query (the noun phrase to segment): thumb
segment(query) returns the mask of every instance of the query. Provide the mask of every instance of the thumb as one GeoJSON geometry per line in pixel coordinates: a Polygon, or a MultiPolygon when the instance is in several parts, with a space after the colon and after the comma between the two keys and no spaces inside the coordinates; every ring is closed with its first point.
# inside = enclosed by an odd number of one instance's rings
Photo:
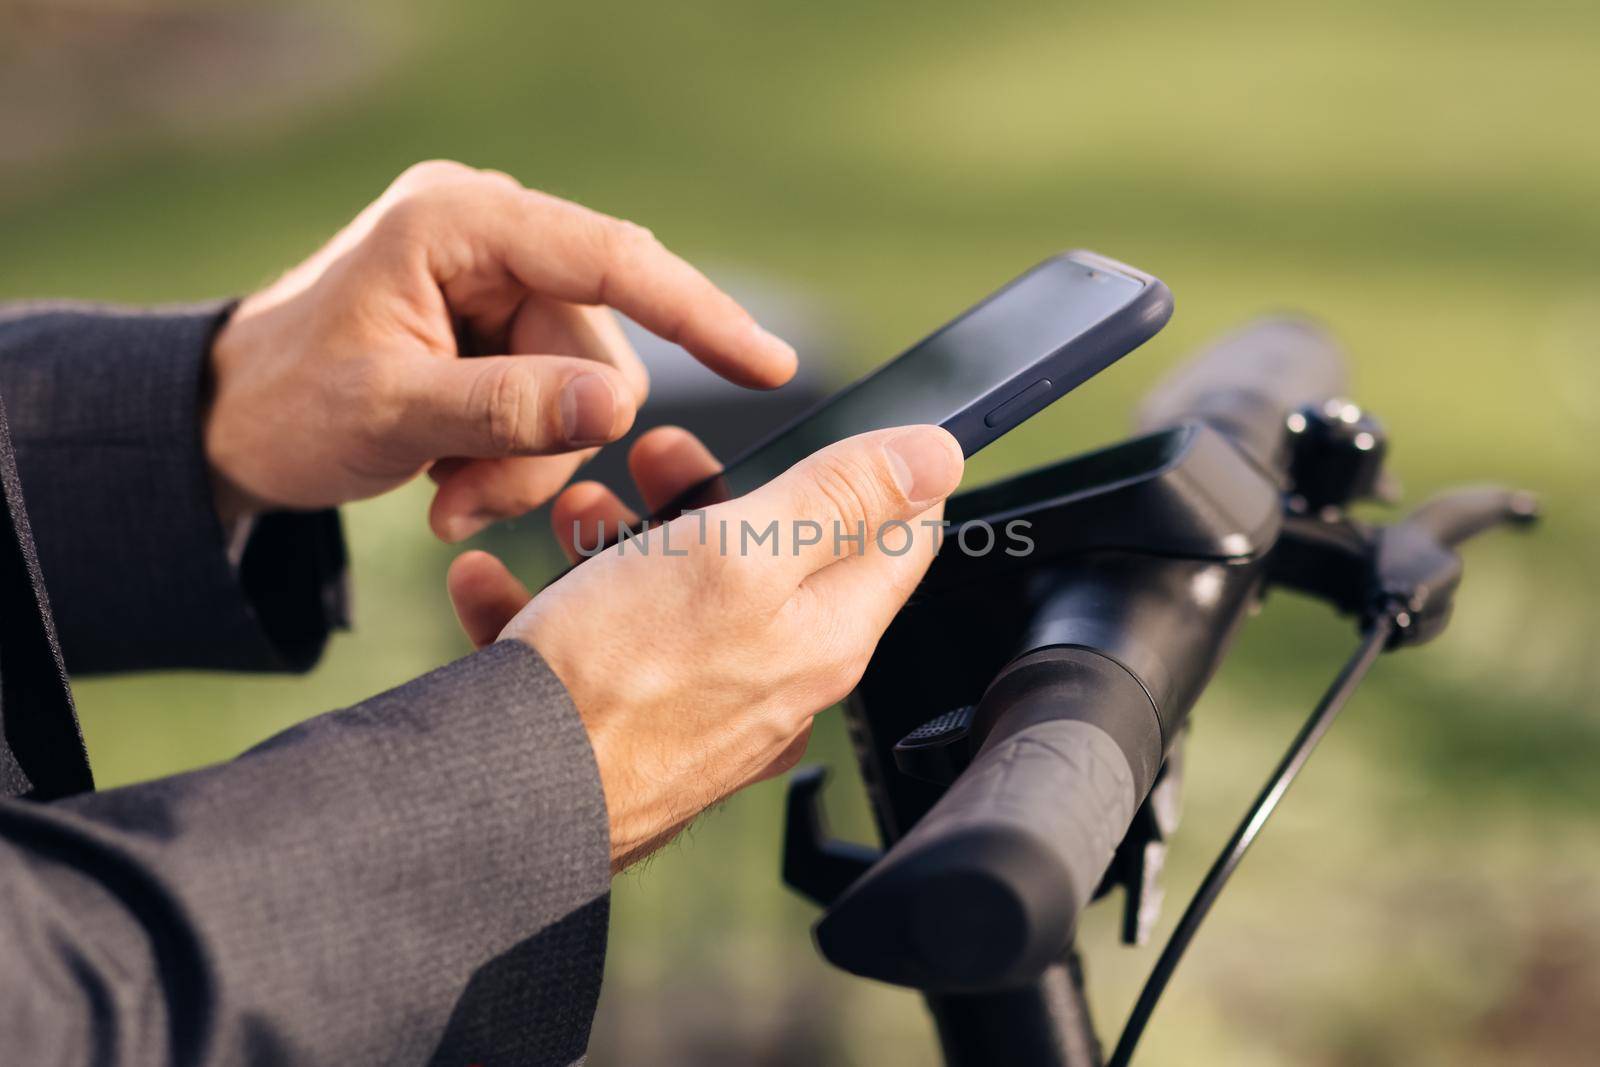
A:
{"type": "Polygon", "coordinates": [[[457,558],[448,571],[447,587],[458,618],[466,634],[476,648],[482,648],[494,642],[504,628],[531,599],[529,591],[498,558],[482,551],[470,551],[457,558]]]}
{"type": "Polygon", "coordinates": [[[517,355],[444,360],[428,359],[412,377],[406,424],[434,457],[459,456],[478,458],[563,453],[606,443],[627,434],[636,413],[635,394],[619,371],[591,360],[567,356],[517,355]]]}
{"type": "Polygon", "coordinates": [[[909,521],[943,501],[959,485],[964,463],[961,448],[952,435],[938,426],[924,425],[869,432],[835,443],[799,462],[777,478],[732,504],[730,516],[742,532],[746,524],[763,535],[776,523],[776,543],[770,551],[795,566],[794,580],[800,581],[846,554],[862,554],[882,535],[884,524],[909,521]]]}

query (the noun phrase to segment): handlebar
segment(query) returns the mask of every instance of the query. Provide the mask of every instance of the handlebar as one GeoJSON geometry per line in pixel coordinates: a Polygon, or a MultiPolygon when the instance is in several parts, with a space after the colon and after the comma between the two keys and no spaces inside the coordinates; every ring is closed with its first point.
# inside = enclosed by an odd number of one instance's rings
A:
{"type": "Polygon", "coordinates": [[[844,897],[817,929],[818,944],[831,961],[851,971],[911,986],[948,991],[1012,987],[1033,978],[1057,958],[1160,765],[1160,735],[1151,698],[1127,669],[1088,649],[1052,647],[1020,656],[1003,671],[979,706],[979,716],[992,718],[995,727],[969,769],[881,863],[844,897]]]}
{"type": "Polygon", "coordinates": [[[1260,321],[1225,336],[1184,363],[1147,394],[1136,415],[1137,428],[1144,430],[1170,425],[1191,417],[1210,424],[1264,469],[1282,476],[1288,468],[1288,437],[1283,433],[1284,419],[1299,408],[1342,395],[1348,386],[1344,360],[1333,338],[1317,324],[1302,318],[1281,317],[1260,321]]]}
{"type": "MultiPolygon", "coordinates": [[[[1190,709],[1225,654],[1229,641],[1259,595],[1266,577],[1265,551],[1240,560],[1178,558],[1111,549],[1069,557],[1037,577],[1029,624],[1015,654],[984,693],[972,720],[973,761],[943,796],[834,904],[815,929],[819,948],[830,961],[857,974],[943,993],[972,993],[1019,987],[1035,979],[1067,951],[1079,913],[1094,894],[1190,709]]],[[[1235,464],[1229,476],[1286,482],[1291,458],[1285,425],[1290,412],[1344,391],[1343,364],[1332,341],[1318,328],[1300,320],[1270,320],[1227,338],[1183,367],[1153,392],[1138,416],[1141,430],[1198,418],[1220,432],[1252,464],[1235,464]]]]}

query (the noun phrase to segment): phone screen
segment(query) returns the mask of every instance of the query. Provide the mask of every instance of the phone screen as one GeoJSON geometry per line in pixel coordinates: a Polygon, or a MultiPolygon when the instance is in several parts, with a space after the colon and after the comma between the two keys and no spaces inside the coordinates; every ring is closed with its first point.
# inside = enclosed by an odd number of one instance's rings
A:
{"type": "MultiPolygon", "coordinates": [[[[687,494],[671,511],[700,507],[752,491],[824,446],[860,433],[900,425],[946,423],[998,388],[1041,362],[1136,298],[1146,283],[1098,264],[1060,256],[1043,263],[946,326],[729,464],[721,476],[687,494]]],[[[1090,374],[1105,363],[1085,356],[1090,374]]],[[[1074,378],[1070,369],[1062,377],[1075,384],[1088,374],[1074,378]]],[[[976,449],[962,441],[969,456],[976,449]]]]}

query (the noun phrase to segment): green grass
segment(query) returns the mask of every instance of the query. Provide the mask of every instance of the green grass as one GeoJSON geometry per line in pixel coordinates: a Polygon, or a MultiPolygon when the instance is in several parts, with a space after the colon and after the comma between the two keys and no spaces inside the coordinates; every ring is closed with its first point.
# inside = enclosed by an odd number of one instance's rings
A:
{"type": "MultiPolygon", "coordinates": [[[[386,55],[377,78],[349,94],[264,122],[180,135],[135,127],[114,143],[6,177],[0,188],[0,296],[69,295],[140,301],[187,299],[249,288],[307,251],[417,157],[456,156],[643,222],[716,273],[758,272],[810,293],[846,324],[843,363],[866,367],[1037,258],[1066,246],[1090,245],[1159,273],[1176,292],[1178,315],[1153,344],[974,462],[973,481],[1117,437],[1139,393],[1194,345],[1262,310],[1295,306],[1324,317],[1350,347],[1357,395],[1394,431],[1393,461],[1413,497],[1459,481],[1507,481],[1544,493],[1549,521],[1531,538],[1502,537],[1472,549],[1455,625],[1438,644],[1383,662],[1203,932],[1150,1033],[1149,1062],[1368,1063],[1585,1062],[1596,1037],[1583,994],[1600,988],[1592,953],[1550,979],[1549,946],[1600,943],[1600,852],[1593,843],[1600,611],[1595,565],[1600,330],[1600,8],[1569,4],[1120,5],[751,5],[723,1],[690,5],[385,4],[351,9],[386,55]]],[[[641,871],[619,880],[608,991],[596,1035],[597,1062],[913,1062],[932,1045],[914,996],[845,979],[814,960],[805,935],[811,912],[776,884],[778,785],[735,799],[641,871]]],[[[128,782],[228,756],[284,724],[396,683],[461,651],[441,589],[449,552],[427,541],[420,490],[350,509],[360,625],[309,680],[152,677],[79,683],[85,727],[102,782],[128,782]]],[[[1189,807],[1169,878],[1174,911],[1352,637],[1317,607],[1280,597],[1255,625],[1197,712],[1189,807]]],[[[1113,947],[1111,905],[1086,921],[1094,995],[1108,1025],[1121,1014],[1152,954],[1113,947]]],[[[842,730],[826,716],[813,754],[838,766],[839,823],[867,832],[842,730]]]]}

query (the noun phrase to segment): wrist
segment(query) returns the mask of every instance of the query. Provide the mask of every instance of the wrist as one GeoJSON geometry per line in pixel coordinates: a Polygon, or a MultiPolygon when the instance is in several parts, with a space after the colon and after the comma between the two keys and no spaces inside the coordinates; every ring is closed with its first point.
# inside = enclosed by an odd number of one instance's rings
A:
{"type": "Polygon", "coordinates": [[[553,648],[541,647],[530,634],[508,628],[499,640],[518,642],[533,650],[561,683],[579,718],[589,742],[607,809],[611,866],[614,874],[651,852],[664,831],[659,818],[652,818],[660,805],[651,803],[645,781],[636,773],[635,755],[629,751],[628,738],[608,727],[617,717],[606,715],[586,687],[580,690],[581,682],[573,665],[558,662],[561,658],[553,648]]]}
{"type": "Polygon", "coordinates": [[[228,311],[212,338],[204,363],[199,414],[201,447],[209,478],[213,506],[224,532],[225,541],[230,543],[241,525],[258,513],[269,509],[265,502],[257,499],[244,488],[232,473],[231,453],[234,449],[230,442],[233,436],[227,425],[227,411],[219,402],[222,384],[245,359],[240,316],[241,302],[236,302],[228,311]]]}

